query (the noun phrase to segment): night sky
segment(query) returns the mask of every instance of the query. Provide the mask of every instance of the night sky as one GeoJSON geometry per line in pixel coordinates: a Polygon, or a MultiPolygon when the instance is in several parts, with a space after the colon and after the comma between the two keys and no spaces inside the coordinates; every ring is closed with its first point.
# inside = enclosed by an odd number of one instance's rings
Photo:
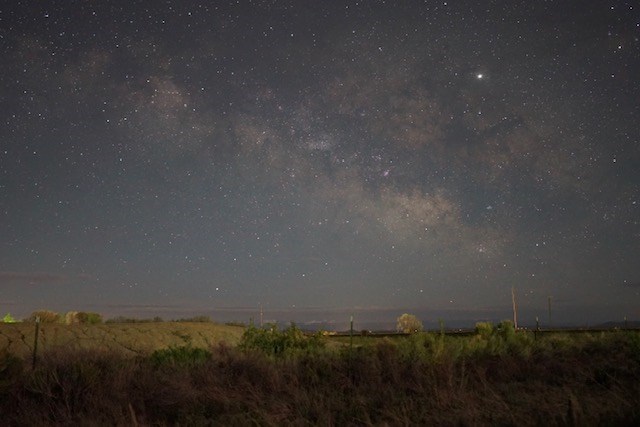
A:
{"type": "Polygon", "coordinates": [[[582,323],[640,317],[640,4],[621,1],[456,1],[434,2],[305,1],[221,2],[152,1],[10,1],[0,7],[0,312],[23,317],[37,309],[97,311],[106,315],[164,316],[196,314],[247,319],[261,304],[268,313],[285,312],[293,320],[346,318],[347,313],[420,313],[426,323],[438,317],[480,319],[511,310],[512,286],[526,322],[538,315],[545,320],[550,296],[557,321],[582,323]]]}

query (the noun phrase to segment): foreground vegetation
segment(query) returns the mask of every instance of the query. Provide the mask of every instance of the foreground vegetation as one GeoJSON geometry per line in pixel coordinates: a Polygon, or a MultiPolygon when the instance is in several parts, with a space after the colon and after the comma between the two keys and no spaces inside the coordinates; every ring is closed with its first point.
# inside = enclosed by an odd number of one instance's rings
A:
{"type": "Polygon", "coordinates": [[[294,326],[286,330],[248,328],[238,346],[218,344],[204,348],[191,345],[170,347],[135,356],[96,347],[72,350],[50,347],[32,370],[30,361],[7,353],[0,357],[0,410],[5,425],[65,425],[88,424],[129,425],[381,425],[640,425],[640,334],[636,331],[617,331],[589,334],[553,334],[536,337],[529,333],[515,332],[507,321],[497,327],[481,323],[472,337],[452,337],[430,332],[391,339],[361,338],[353,345],[318,335],[307,337],[294,326]]]}

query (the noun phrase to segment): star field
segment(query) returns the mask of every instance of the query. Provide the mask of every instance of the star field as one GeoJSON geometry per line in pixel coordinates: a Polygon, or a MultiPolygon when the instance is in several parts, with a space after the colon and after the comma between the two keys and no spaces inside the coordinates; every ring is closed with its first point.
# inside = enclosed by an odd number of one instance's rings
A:
{"type": "Polygon", "coordinates": [[[559,319],[574,322],[640,317],[640,223],[640,9],[632,2],[324,2],[154,2],[14,2],[0,7],[0,309],[25,316],[35,309],[90,309],[108,314],[212,313],[261,307],[289,311],[293,319],[309,310],[417,311],[430,320],[431,313],[491,313],[510,308],[513,286],[526,319],[544,315],[550,295],[559,319]]]}

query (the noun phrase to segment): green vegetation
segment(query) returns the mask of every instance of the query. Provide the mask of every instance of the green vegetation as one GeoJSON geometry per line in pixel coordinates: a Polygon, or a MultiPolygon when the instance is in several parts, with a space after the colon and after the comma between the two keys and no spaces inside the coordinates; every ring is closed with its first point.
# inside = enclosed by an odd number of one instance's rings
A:
{"type": "MultiPolygon", "coordinates": [[[[230,346],[219,339],[204,343],[197,337],[214,327],[235,328],[205,323],[169,323],[94,325],[41,325],[45,336],[51,338],[56,327],[76,332],[106,330],[109,334],[128,333],[132,342],[171,336],[172,343],[150,351],[131,353],[102,345],[53,346],[45,345],[34,370],[28,356],[20,357],[0,349],[0,412],[6,425],[318,425],[637,425],[640,421],[640,331],[625,331],[535,334],[515,330],[511,321],[494,325],[480,322],[472,336],[457,336],[425,332],[393,337],[357,336],[353,346],[339,337],[303,334],[294,324],[281,331],[272,324],[265,328],[250,327],[230,346]]],[[[0,327],[0,332],[18,328],[16,324],[0,327]]]]}
{"type": "Polygon", "coordinates": [[[65,324],[73,324],[77,323],[82,324],[98,324],[103,322],[102,316],[100,314],[92,312],[76,312],[74,311],[66,313],[65,318],[65,324]]]}
{"type": "Polygon", "coordinates": [[[322,341],[322,335],[318,333],[310,337],[304,335],[302,331],[293,324],[283,331],[279,330],[276,325],[271,324],[264,328],[257,328],[252,325],[244,332],[238,348],[245,350],[257,350],[269,355],[294,354],[293,353],[314,351],[324,347],[324,341],[322,341]]]}
{"type": "Polygon", "coordinates": [[[2,322],[5,323],[14,323],[17,321],[10,315],[12,314],[8,313],[3,317],[2,322]]]}
{"type": "Polygon", "coordinates": [[[206,362],[211,356],[211,352],[202,348],[194,348],[190,346],[180,346],[178,347],[172,347],[165,349],[160,349],[153,352],[150,357],[150,361],[157,367],[165,367],[174,368],[178,366],[185,367],[193,366],[206,362]]]}

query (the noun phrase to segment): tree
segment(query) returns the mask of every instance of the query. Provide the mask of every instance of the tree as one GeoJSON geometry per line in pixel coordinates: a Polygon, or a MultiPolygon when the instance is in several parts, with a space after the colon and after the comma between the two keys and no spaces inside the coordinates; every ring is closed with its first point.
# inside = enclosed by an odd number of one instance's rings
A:
{"type": "Polygon", "coordinates": [[[75,319],[76,317],[78,323],[85,324],[97,324],[102,323],[102,317],[100,314],[92,312],[77,312],[75,315],[75,319]]]}
{"type": "Polygon", "coordinates": [[[65,322],[66,324],[70,324],[79,323],[79,321],[77,317],[78,312],[76,311],[70,311],[65,314],[65,322]]]}
{"type": "Polygon", "coordinates": [[[2,322],[7,323],[14,323],[17,321],[9,314],[11,313],[7,313],[3,318],[2,322]]]}
{"type": "Polygon", "coordinates": [[[60,314],[52,311],[46,310],[39,310],[34,312],[24,321],[31,322],[35,322],[38,317],[42,323],[56,323],[60,322],[61,318],[60,314]]]}
{"type": "Polygon", "coordinates": [[[414,333],[423,330],[422,322],[414,315],[405,313],[397,318],[397,330],[404,333],[414,333]]]}

